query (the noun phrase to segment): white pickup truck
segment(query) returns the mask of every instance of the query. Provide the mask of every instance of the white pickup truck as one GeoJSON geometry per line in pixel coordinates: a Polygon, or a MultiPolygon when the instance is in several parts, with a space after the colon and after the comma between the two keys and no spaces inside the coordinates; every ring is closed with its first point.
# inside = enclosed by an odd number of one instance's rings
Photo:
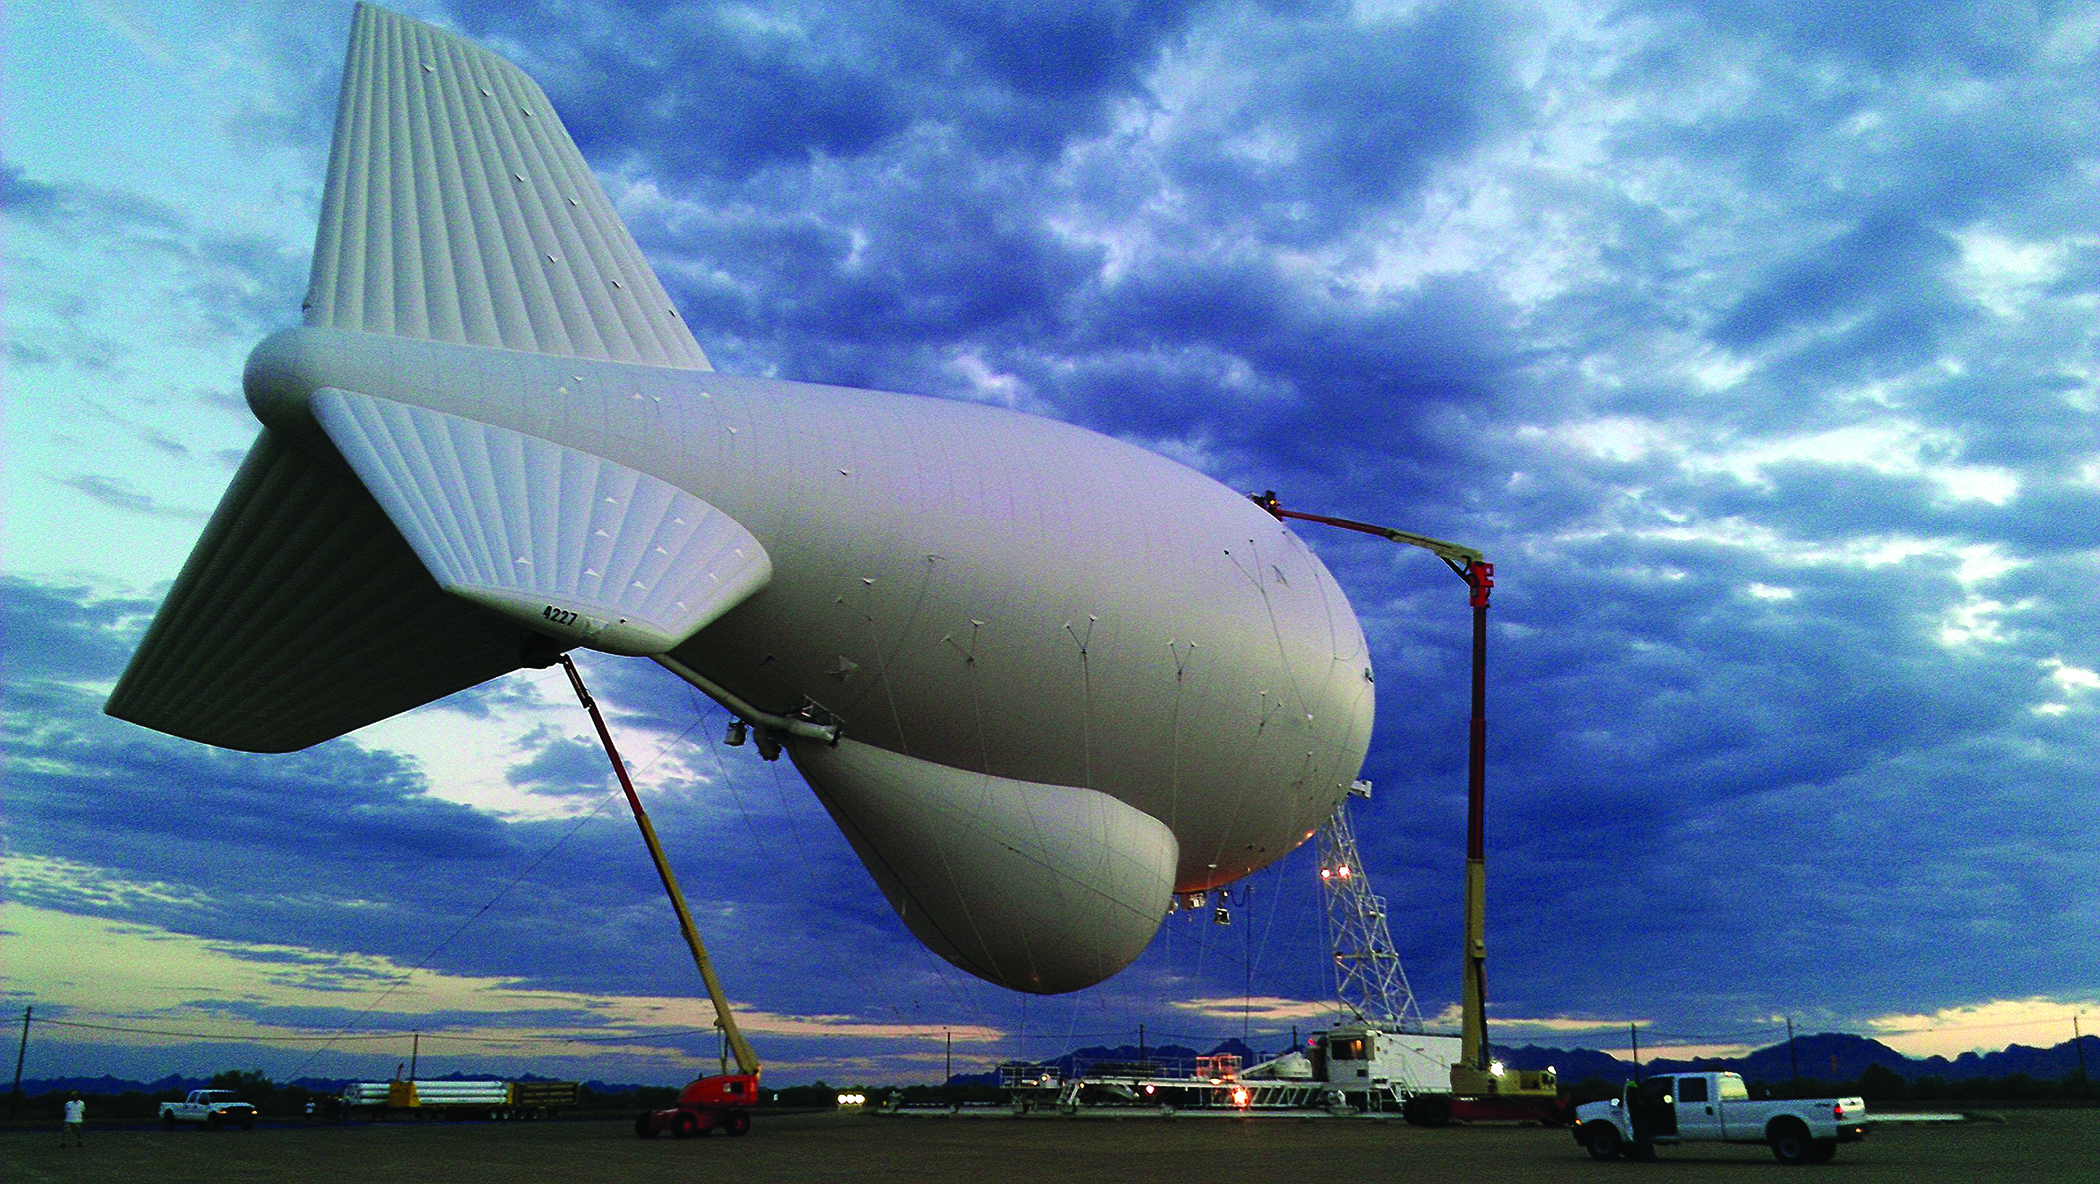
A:
{"type": "Polygon", "coordinates": [[[183,1102],[165,1102],[160,1105],[160,1116],[163,1127],[172,1130],[180,1122],[198,1123],[204,1130],[237,1124],[244,1130],[252,1129],[256,1120],[256,1111],[253,1105],[239,1099],[235,1092],[224,1090],[193,1090],[183,1102]]]}
{"type": "Polygon", "coordinates": [[[1865,1104],[1862,1098],[1751,1100],[1743,1078],[1729,1071],[1655,1076],[1629,1083],[1621,1097],[1578,1106],[1573,1136],[1595,1159],[1648,1158],[1656,1145],[1709,1141],[1767,1144],[1781,1164],[1827,1163],[1840,1143],[1860,1141],[1865,1135],[1865,1104]]]}

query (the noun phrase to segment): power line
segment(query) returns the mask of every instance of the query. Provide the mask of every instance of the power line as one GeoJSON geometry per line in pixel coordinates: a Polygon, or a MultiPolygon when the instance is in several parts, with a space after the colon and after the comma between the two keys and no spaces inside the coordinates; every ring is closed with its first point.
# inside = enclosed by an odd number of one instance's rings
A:
{"type": "MultiPolygon", "coordinates": [[[[594,820],[619,794],[608,792],[591,811],[580,818],[536,858],[449,933],[341,1029],[338,1035],[348,1033],[448,945],[563,846],[585,825],[594,820]]],[[[704,720],[704,716],[695,719],[675,737],[663,744],[649,762],[637,770],[637,774],[648,770],[704,720]]],[[[294,1077],[326,1049],[328,1044],[316,1048],[293,1072],[294,1077]]]]}
{"type": "Polygon", "coordinates": [[[36,1020],[35,1024],[102,1031],[216,1041],[226,1043],[293,1043],[330,1039],[365,1040],[393,1040],[407,1037],[409,1033],[375,1033],[344,1036],[340,1034],[280,1035],[211,1033],[102,1024],[46,1018],[36,1020]]]}

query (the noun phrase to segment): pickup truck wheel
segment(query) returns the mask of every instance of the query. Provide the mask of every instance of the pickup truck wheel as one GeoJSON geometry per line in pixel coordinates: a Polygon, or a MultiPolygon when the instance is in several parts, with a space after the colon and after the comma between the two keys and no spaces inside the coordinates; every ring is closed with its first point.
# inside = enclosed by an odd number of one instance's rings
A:
{"type": "Polygon", "coordinates": [[[211,1131],[218,1129],[220,1120],[216,1114],[209,1114],[204,1119],[199,1128],[200,1130],[211,1131]]]}
{"type": "Polygon", "coordinates": [[[172,1131],[177,1127],[177,1121],[173,1114],[164,1112],[162,1115],[162,1125],[164,1130],[172,1131]]]}
{"type": "Polygon", "coordinates": [[[1617,1129],[1609,1123],[1600,1122],[1593,1124],[1593,1129],[1588,1132],[1585,1143],[1589,1153],[1594,1159],[1601,1161],[1609,1161],[1618,1157],[1621,1153],[1623,1141],[1617,1129]]]}
{"type": "Polygon", "coordinates": [[[660,1133],[652,1121],[653,1114],[646,1112],[641,1114],[636,1118],[634,1126],[636,1136],[645,1139],[653,1139],[660,1133]]]}
{"type": "Polygon", "coordinates": [[[1774,1125],[1768,1136],[1768,1142],[1775,1159],[1782,1164],[1797,1165],[1812,1162],[1814,1141],[1810,1138],[1807,1129],[1797,1121],[1788,1120],[1774,1125]]]}

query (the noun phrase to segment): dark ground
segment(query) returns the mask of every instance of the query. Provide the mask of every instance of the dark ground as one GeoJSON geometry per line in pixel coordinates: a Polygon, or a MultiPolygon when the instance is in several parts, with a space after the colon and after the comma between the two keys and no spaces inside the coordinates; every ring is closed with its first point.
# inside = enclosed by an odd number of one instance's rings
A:
{"type": "Polygon", "coordinates": [[[316,1184],[411,1180],[461,1184],[525,1181],[733,1181],[743,1183],[851,1180],[1003,1184],[1033,1180],[1138,1181],[1458,1181],[1792,1180],[1801,1172],[1832,1181],[1950,1184],[1982,1180],[2093,1182],[2100,1179],[2100,1110],[2009,1111],[2002,1122],[1882,1126],[1824,1166],[1783,1168],[1760,1146],[1665,1148],[1656,1164],[1593,1163],[1565,1131],[1502,1125],[1423,1130],[1395,1122],[1137,1118],[1122,1120],[890,1118],[849,1114],[763,1115],[746,1138],[638,1141],[628,1121],[358,1124],[347,1126],[266,1125],[252,1132],[89,1128],[85,1148],[59,1148],[56,1128],[0,1132],[0,1180],[15,1184],[67,1181],[298,1181],[316,1184]]]}

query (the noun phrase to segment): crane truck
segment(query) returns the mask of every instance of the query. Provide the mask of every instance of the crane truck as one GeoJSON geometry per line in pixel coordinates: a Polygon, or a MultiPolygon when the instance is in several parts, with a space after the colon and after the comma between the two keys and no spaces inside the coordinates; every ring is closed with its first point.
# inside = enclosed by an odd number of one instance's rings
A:
{"type": "Polygon", "coordinates": [[[1570,1110],[1560,1095],[1554,1070],[1510,1070],[1491,1056],[1486,1029],[1485,849],[1486,624],[1494,567],[1480,550],[1427,536],[1346,519],[1284,509],[1272,490],[1252,498],[1273,516],[1315,522],[1429,550],[1468,585],[1472,617],[1471,704],[1468,749],[1468,819],[1464,906],[1464,939],[1460,1044],[1449,1069],[1449,1092],[1427,1090],[1411,1093],[1402,1108],[1405,1119],[1414,1125],[1441,1126],[1452,1120],[1533,1120],[1558,1125],[1571,1121],[1570,1110]]]}
{"type": "Polygon", "coordinates": [[[681,1139],[720,1129],[735,1137],[749,1132],[751,1108],[757,1104],[761,1068],[757,1055],[742,1033],[649,818],[638,797],[604,719],[567,653],[546,655],[544,664],[562,665],[579,700],[589,714],[606,751],[712,1003],[723,1046],[721,1073],[699,1077],[684,1088],[673,1107],[641,1113],[635,1120],[635,1133],[649,1139],[666,1132],[681,1139]],[[731,1073],[728,1062],[733,1055],[737,1069],[731,1073]]]}
{"type": "Polygon", "coordinates": [[[1437,553],[1468,583],[1473,614],[1471,708],[1469,731],[1467,857],[1466,861],[1460,1057],[1450,1069],[1450,1095],[1425,1094],[1413,1100],[1403,1116],[1417,1125],[1439,1126],[1450,1120],[1533,1120],[1558,1125],[1571,1120],[1553,1070],[1508,1069],[1490,1054],[1486,1024],[1485,864],[1484,859],[1486,617],[1494,569],[1479,552],[1444,545],[1460,554],[1437,553]]]}

